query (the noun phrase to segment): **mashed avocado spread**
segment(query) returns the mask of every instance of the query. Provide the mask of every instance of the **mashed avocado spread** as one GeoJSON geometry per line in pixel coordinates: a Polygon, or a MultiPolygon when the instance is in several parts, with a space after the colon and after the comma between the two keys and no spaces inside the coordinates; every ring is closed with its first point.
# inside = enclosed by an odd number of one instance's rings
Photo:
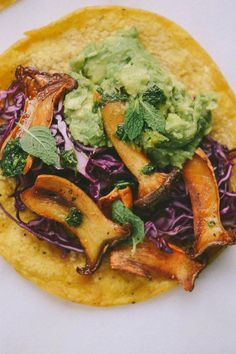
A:
{"type": "Polygon", "coordinates": [[[77,79],[79,85],[77,89],[67,95],[65,101],[65,116],[72,135],[76,139],[87,145],[98,146],[105,146],[108,142],[104,132],[100,110],[100,106],[93,101],[97,91],[101,96],[101,104],[111,101],[125,101],[126,108],[124,124],[117,127],[117,136],[128,143],[132,143],[146,152],[153,164],[159,167],[174,166],[181,168],[185,160],[192,157],[196,148],[200,143],[204,135],[209,133],[211,125],[211,111],[216,105],[214,96],[201,94],[193,98],[186,91],[183,85],[176,80],[145,48],[141,43],[138,37],[138,32],[134,27],[126,30],[121,30],[98,44],[90,44],[72,61],[73,77],[77,79]]]}

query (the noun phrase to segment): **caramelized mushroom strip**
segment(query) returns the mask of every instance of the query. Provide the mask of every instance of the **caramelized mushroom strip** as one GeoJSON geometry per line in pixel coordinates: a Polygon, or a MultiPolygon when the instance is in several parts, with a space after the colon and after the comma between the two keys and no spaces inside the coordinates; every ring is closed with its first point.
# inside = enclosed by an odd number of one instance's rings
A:
{"type": "Polygon", "coordinates": [[[130,231],[128,225],[121,226],[113,222],[105,217],[97,205],[78,187],[66,179],[52,175],[39,175],[33,187],[26,190],[21,193],[21,198],[25,205],[34,212],[39,215],[56,221],[60,223],[72,234],[79,238],[80,242],[84,249],[87,259],[87,267],[80,271],[89,274],[96,270],[100,263],[102,256],[110,246],[114,246],[118,242],[128,237],[130,231]],[[82,216],[82,222],[77,226],[70,226],[66,220],[72,207],[79,211],[82,216]]]}
{"type": "Polygon", "coordinates": [[[128,187],[122,189],[116,188],[115,188],[108,194],[104,196],[99,199],[98,204],[101,209],[105,215],[109,218],[111,218],[112,210],[112,203],[117,200],[121,200],[124,204],[126,207],[131,209],[133,205],[133,199],[132,190],[130,186],[126,186],[128,187]]]}
{"type": "Polygon", "coordinates": [[[213,168],[207,156],[201,149],[197,149],[193,159],[186,162],[183,169],[183,175],[187,190],[189,191],[193,210],[194,222],[194,231],[195,239],[193,252],[195,257],[200,256],[207,248],[214,246],[221,246],[233,243],[233,238],[226,232],[221,223],[219,210],[220,206],[219,192],[213,168]]]}
{"type": "Polygon", "coordinates": [[[152,279],[153,277],[162,276],[170,279],[177,280],[179,284],[181,284],[186,291],[191,291],[194,286],[194,282],[199,273],[206,265],[191,259],[181,250],[176,247],[173,248],[172,253],[167,253],[158,249],[151,241],[146,241],[143,243],[138,245],[135,254],[131,256],[131,248],[127,247],[112,251],[110,258],[110,265],[113,270],[117,270],[134,274],[135,275],[152,279]]]}
{"type": "MultiPolygon", "coordinates": [[[[66,74],[51,74],[40,72],[38,70],[28,67],[23,67],[19,66],[16,70],[16,78],[21,84],[26,96],[24,111],[18,122],[27,129],[37,126],[43,126],[50,127],[53,117],[54,107],[58,102],[66,93],[75,88],[77,84],[75,80],[66,74]]],[[[21,136],[23,130],[17,125],[10,133],[2,145],[0,152],[0,160],[4,149],[10,139],[15,139],[21,136]]],[[[32,165],[33,160],[31,156],[28,156],[23,173],[24,175],[28,172],[32,165]]]]}
{"type": "Polygon", "coordinates": [[[135,202],[135,205],[140,208],[154,207],[159,202],[162,195],[169,187],[174,178],[176,177],[177,171],[175,170],[169,174],[155,172],[150,175],[146,175],[142,173],[142,169],[150,163],[149,159],[145,155],[145,154],[132,144],[128,144],[116,137],[117,126],[123,123],[124,119],[124,107],[122,103],[118,102],[113,102],[106,105],[102,111],[104,126],[107,134],[118,154],[126,166],[136,178],[139,184],[138,194],[138,198],[135,202]]]}

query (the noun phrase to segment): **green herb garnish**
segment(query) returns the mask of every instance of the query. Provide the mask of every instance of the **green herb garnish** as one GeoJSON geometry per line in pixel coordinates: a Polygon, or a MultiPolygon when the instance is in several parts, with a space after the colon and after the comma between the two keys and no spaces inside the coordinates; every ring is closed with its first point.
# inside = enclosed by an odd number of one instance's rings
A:
{"type": "Polygon", "coordinates": [[[151,164],[147,164],[147,165],[143,167],[141,171],[144,175],[148,175],[152,174],[155,170],[155,166],[151,164]]]}
{"type": "Polygon", "coordinates": [[[148,128],[149,128],[160,133],[164,133],[165,132],[165,128],[166,122],[165,118],[162,113],[153,106],[147,102],[145,102],[142,100],[140,100],[140,104],[142,108],[143,119],[145,122],[148,128]]]}
{"type": "Polygon", "coordinates": [[[73,149],[69,150],[62,150],[60,154],[60,156],[61,162],[64,167],[71,168],[75,168],[77,165],[77,161],[76,156],[73,149]]]}
{"type": "Polygon", "coordinates": [[[142,96],[143,101],[145,101],[147,102],[156,108],[159,108],[160,105],[165,103],[166,101],[166,97],[164,93],[158,86],[154,84],[145,91],[142,96]]]}
{"type": "Polygon", "coordinates": [[[26,161],[28,154],[21,149],[20,142],[18,137],[17,139],[9,141],[3,151],[3,154],[1,162],[2,174],[7,177],[12,177],[16,176],[21,175],[24,169],[26,161]]]}
{"type": "Polygon", "coordinates": [[[216,224],[217,223],[213,220],[208,220],[210,221],[207,221],[208,226],[211,228],[215,226],[216,224]]]}
{"type": "Polygon", "coordinates": [[[121,102],[125,102],[129,99],[129,95],[127,93],[124,89],[125,88],[116,89],[115,93],[109,94],[105,92],[100,88],[100,90],[99,91],[97,87],[97,92],[101,94],[101,99],[99,102],[99,107],[104,107],[107,103],[112,102],[120,101],[121,102]]]}
{"type": "Polygon", "coordinates": [[[145,237],[144,226],[144,222],[136,215],[129,209],[125,207],[123,203],[119,200],[116,200],[112,205],[112,217],[113,221],[119,223],[119,224],[130,223],[132,226],[132,233],[130,239],[132,243],[133,247],[132,252],[133,255],[135,253],[136,247],[138,244],[143,242],[145,237]]]}
{"type": "Polygon", "coordinates": [[[24,133],[20,139],[20,145],[23,150],[29,154],[42,160],[45,164],[50,165],[57,165],[59,161],[59,157],[57,153],[56,142],[51,133],[50,129],[44,126],[37,126],[27,129],[19,123],[18,124],[23,131],[24,129],[24,133]]]}
{"type": "MultiPolygon", "coordinates": [[[[165,131],[165,127],[166,121],[162,113],[149,103],[144,101],[140,98],[136,98],[135,100],[131,101],[126,112],[124,120],[124,130],[126,134],[130,141],[132,141],[139,137],[145,128],[149,128],[155,131],[162,133],[165,131]]],[[[116,134],[124,140],[121,130],[118,125],[116,134]]]]}
{"type": "Polygon", "coordinates": [[[107,103],[111,102],[115,102],[118,101],[123,102],[127,101],[129,98],[129,96],[123,87],[119,88],[121,89],[116,89],[115,92],[111,93],[108,93],[104,91],[101,87],[97,87],[96,90],[101,96],[101,98],[99,101],[95,102],[92,109],[95,114],[97,112],[99,107],[104,107],[107,103]]]}
{"type": "Polygon", "coordinates": [[[130,141],[132,141],[138,137],[142,132],[144,125],[143,111],[140,107],[140,104],[138,99],[136,99],[131,101],[125,115],[124,122],[124,129],[130,141]]]}
{"type": "Polygon", "coordinates": [[[124,124],[119,124],[117,125],[116,136],[117,136],[119,140],[126,140],[126,133],[124,128],[124,124]]]}
{"type": "Polygon", "coordinates": [[[123,181],[118,183],[114,186],[118,189],[124,189],[129,186],[130,186],[130,182],[127,182],[123,181]]]}
{"type": "Polygon", "coordinates": [[[80,211],[76,208],[75,207],[71,208],[69,213],[65,220],[69,226],[74,227],[76,227],[80,225],[82,221],[82,215],[80,211]]]}
{"type": "Polygon", "coordinates": [[[96,89],[96,90],[101,96],[104,92],[104,91],[101,87],[98,86],[96,89]]]}
{"type": "Polygon", "coordinates": [[[100,106],[100,105],[99,101],[95,101],[97,102],[94,102],[92,109],[93,114],[94,113],[97,113],[100,106]]]}

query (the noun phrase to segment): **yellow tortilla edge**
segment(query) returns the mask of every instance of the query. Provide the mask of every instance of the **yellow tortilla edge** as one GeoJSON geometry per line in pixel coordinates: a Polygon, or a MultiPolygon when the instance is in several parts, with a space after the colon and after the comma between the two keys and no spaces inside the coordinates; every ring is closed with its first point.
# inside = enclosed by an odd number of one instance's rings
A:
{"type": "Polygon", "coordinates": [[[0,11],[4,10],[5,8],[9,7],[14,4],[17,0],[1,0],[0,5],[0,11]]]}
{"type": "Polygon", "coordinates": [[[11,67],[12,62],[15,63],[15,58],[13,58],[14,51],[22,51],[32,43],[43,40],[46,36],[50,37],[54,37],[64,31],[69,29],[73,26],[78,29],[82,27],[83,23],[90,17],[92,17],[92,11],[96,11],[102,15],[111,12],[124,10],[129,11],[136,15],[144,14],[148,22],[148,18],[153,20],[158,19],[166,27],[173,28],[178,30],[185,34],[188,39],[188,43],[193,51],[201,51],[202,58],[204,55],[205,63],[213,67],[217,72],[219,83],[223,89],[227,90],[229,94],[235,98],[234,93],[225,79],[218,66],[204,48],[183,28],[179,25],[161,15],[145,10],[120,6],[90,6],[70,13],[46,25],[39,28],[27,31],[24,33],[25,37],[17,41],[1,54],[0,55],[0,59],[5,65],[8,64],[4,71],[4,75],[7,72],[11,76],[5,81],[1,72],[0,73],[0,88],[5,88],[11,82],[14,77],[14,72],[11,68],[8,72],[6,69],[11,67]],[[76,21],[78,16],[81,16],[79,24],[76,21]]]}

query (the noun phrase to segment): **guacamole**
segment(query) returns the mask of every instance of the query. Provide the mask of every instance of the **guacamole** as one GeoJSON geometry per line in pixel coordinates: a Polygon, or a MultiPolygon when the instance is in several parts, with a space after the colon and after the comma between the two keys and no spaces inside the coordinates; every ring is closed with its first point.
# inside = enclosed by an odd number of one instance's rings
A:
{"type": "Polygon", "coordinates": [[[71,133],[74,139],[79,141],[86,145],[97,146],[102,146],[106,145],[107,141],[104,133],[102,120],[100,111],[98,109],[95,113],[93,110],[93,104],[94,106],[93,97],[94,85],[92,81],[85,78],[82,74],[72,73],[72,75],[78,82],[78,88],[69,93],[66,97],[64,103],[64,111],[66,120],[69,125],[71,133]]]}
{"type": "Polygon", "coordinates": [[[183,85],[176,80],[145,48],[139,40],[138,33],[134,27],[129,29],[122,30],[107,38],[103,42],[90,44],[72,61],[71,65],[74,72],[73,76],[78,80],[79,88],[67,95],[65,102],[65,115],[73,137],[88,145],[101,146],[107,143],[103,128],[102,119],[99,106],[94,104],[94,92],[99,92],[102,103],[117,100],[126,101],[124,123],[122,127],[118,127],[117,135],[127,143],[134,143],[145,152],[157,167],[174,166],[181,168],[185,160],[192,157],[196,148],[200,143],[203,137],[211,130],[211,111],[216,105],[214,96],[201,94],[192,98],[186,91],[183,85]]]}

